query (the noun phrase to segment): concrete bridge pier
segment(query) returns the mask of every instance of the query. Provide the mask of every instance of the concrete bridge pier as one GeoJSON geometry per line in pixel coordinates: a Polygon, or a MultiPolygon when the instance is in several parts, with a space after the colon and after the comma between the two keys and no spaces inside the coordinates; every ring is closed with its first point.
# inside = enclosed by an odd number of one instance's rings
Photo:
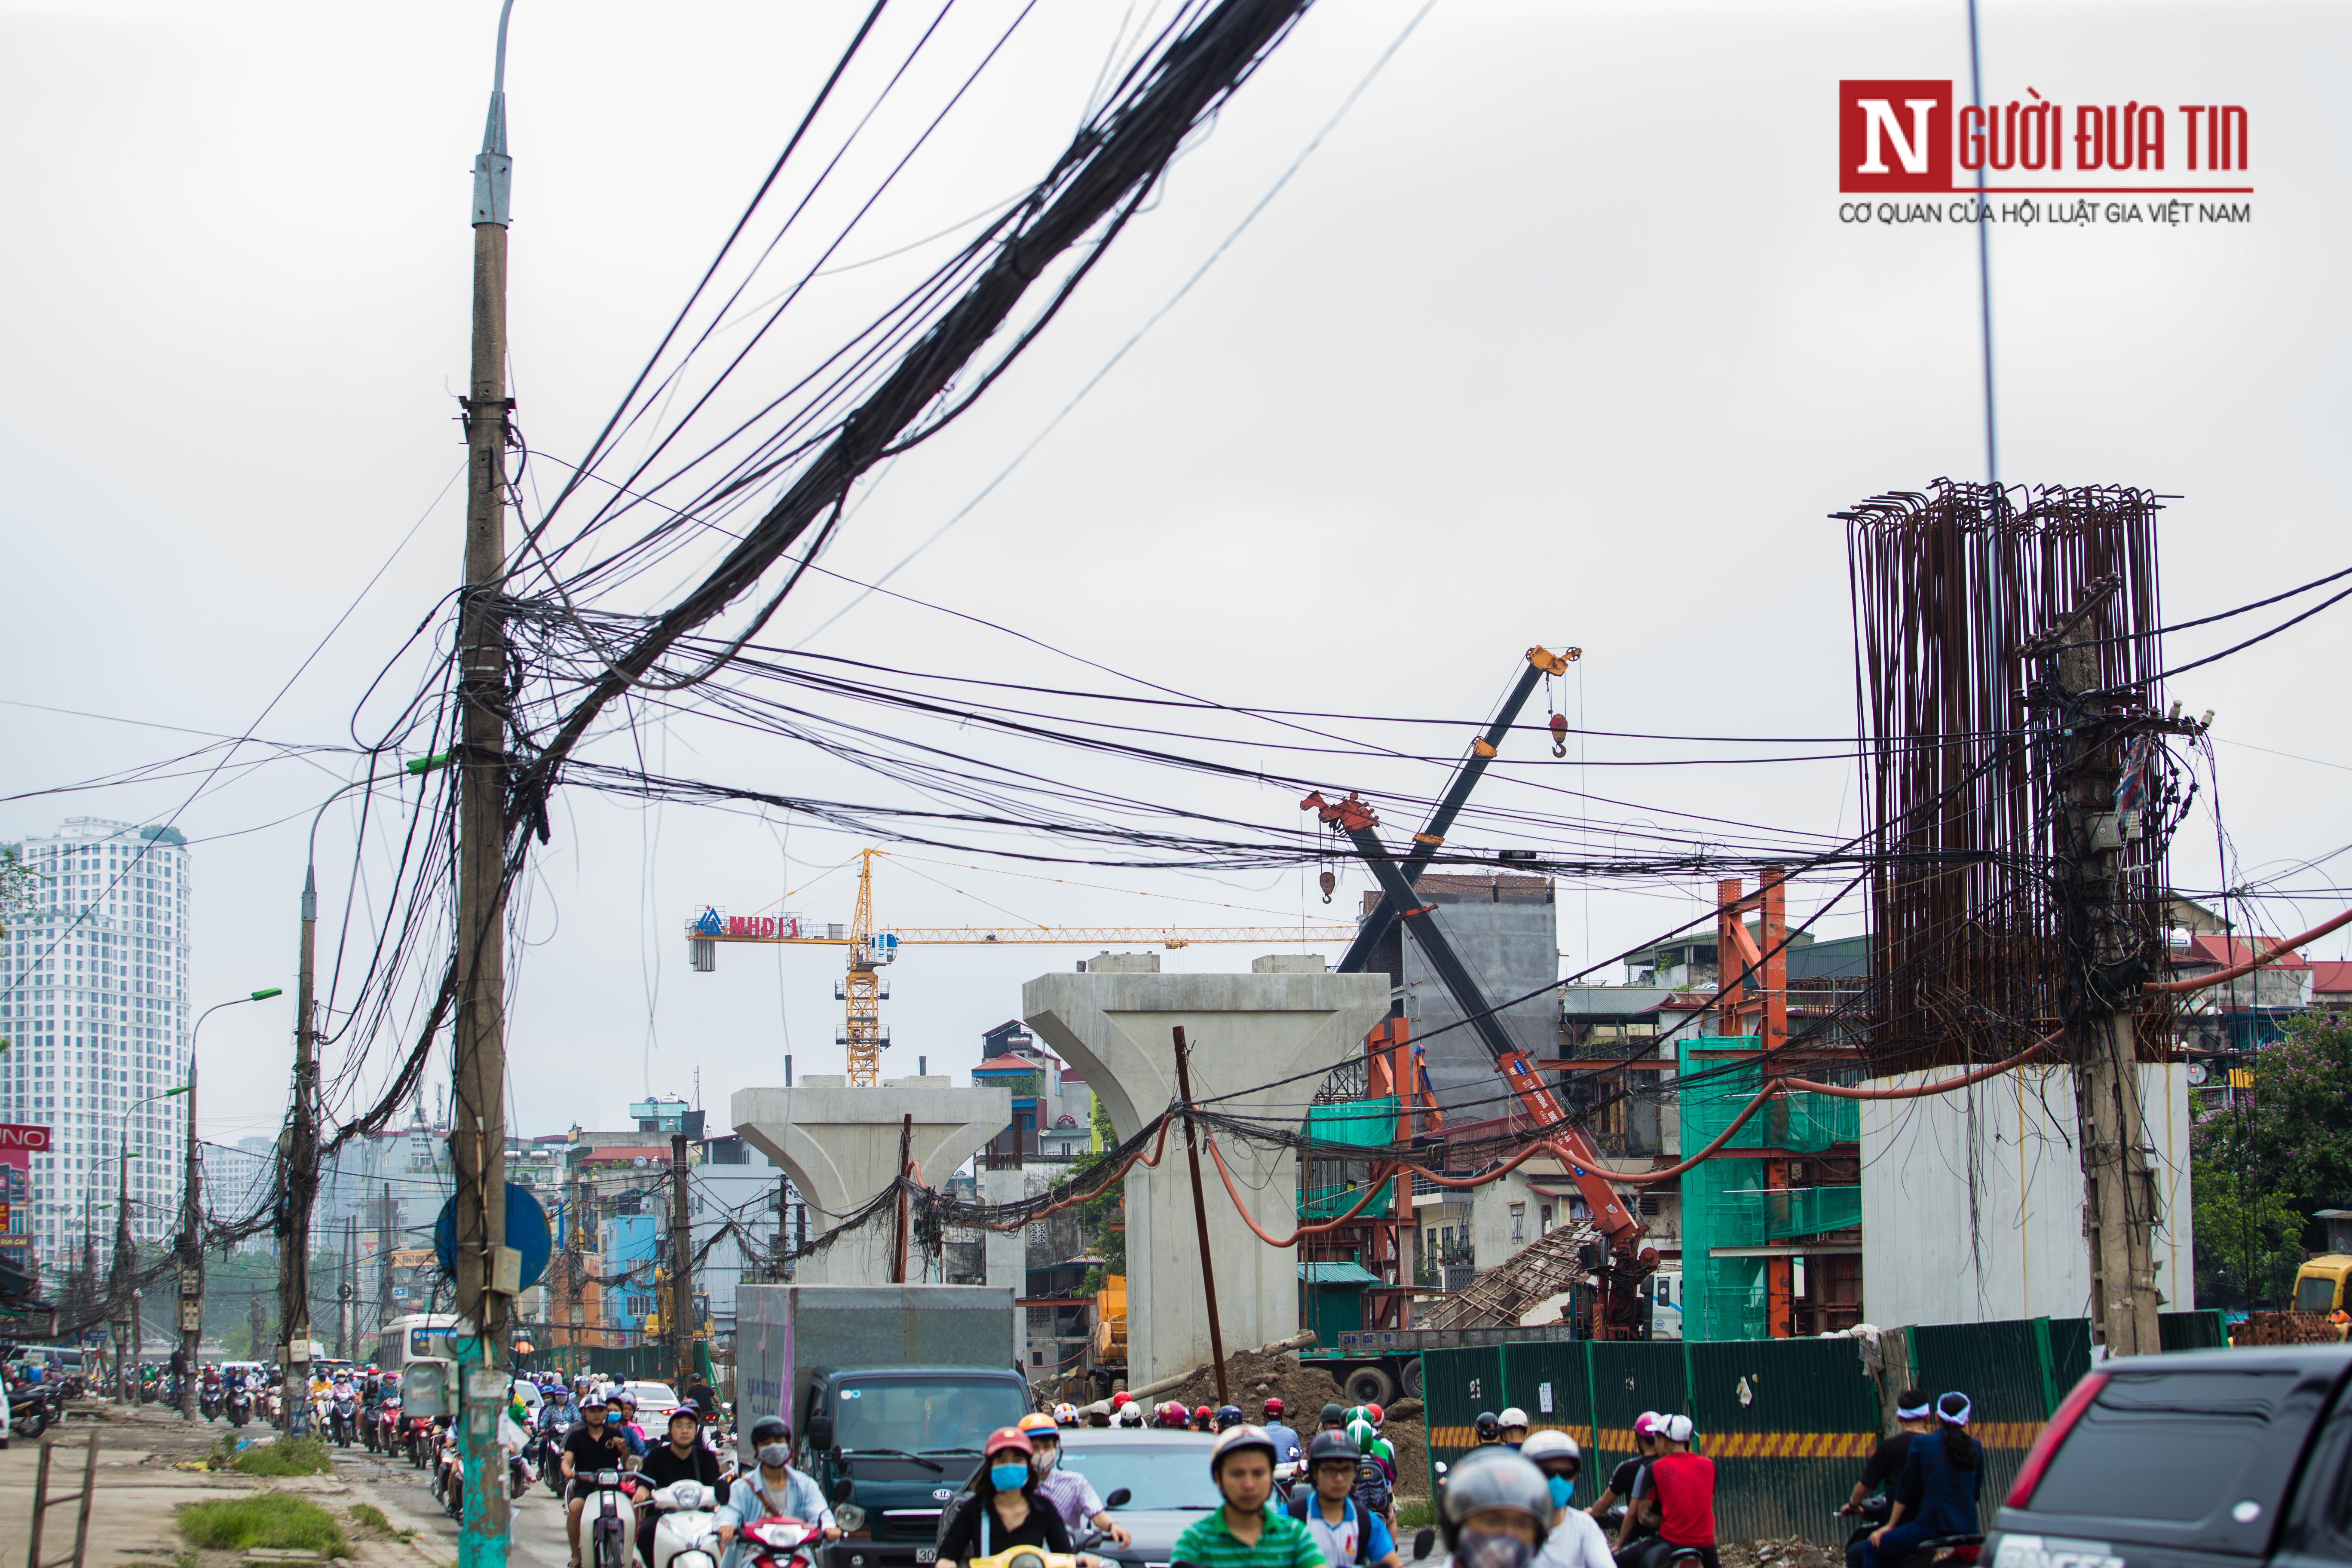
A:
{"type": "MultiPolygon", "coordinates": [[[[811,1209],[810,1234],[830,1229],[890,1184],[896,1175],[905,1117],[913,1117],[910,1152],[926,1184],[936,1187],[1012,1121],[1011,1094],[1003,1088],[956,1088],[946,1076],[910,1078],[853,1089],[843,1076],[812,1076],[793,1088],[742,1089],[731,1097],[730,1113],[735,1131],[782,1166],[811,1209]]],[[[876,1285],[890,1281],[895,1226],[887,1214],[798,1263],[797,1283],[876,1285]]]]}
{"type": "MultiPolygon", "coordinates": [[[[1202,1100],[1337,1065],[1360,1054],[1364,1037],[1390,1008],[1386,974],[1329,974],[1321,955],[1274,955],[1256,959],[1250,973],[1160,974],[1154,953],[1098,956],[1081,973],[1045,974],[1024,986],[1023,1017],[1048,1046],[1076,1068],[1101,1100],[1120,1140],[1129,1137],[1177,1098],[1172,1029],[1181,1026],[1190,1044],[1192,1092],[1202,1100]]],[[[1207,1363],[1210,1353],[1202,1272],[1181,1128],[1171,1128],[1160,1166],[1133,1168],[1126,1179],[1129,1386],[1207,1363]]],[[[1202,1160],[1223,1343],[1229,1353],[1288,1337],[1297,1331],[1298,1298],[1295,1254],[1262,1244],[1240,1216],[1205,1152],[1202,1160]]],[[[1251,1151],[1220,1142],[1252,1216],[1269,1235],[1287,1236],[1297,1225],[1296,1159],[1288,1151],[1251,1151]]],[[[1218,1101],[1222,1111],[1295,1122],[1318,1085],[1311,1077],[1218,1101]]]]}

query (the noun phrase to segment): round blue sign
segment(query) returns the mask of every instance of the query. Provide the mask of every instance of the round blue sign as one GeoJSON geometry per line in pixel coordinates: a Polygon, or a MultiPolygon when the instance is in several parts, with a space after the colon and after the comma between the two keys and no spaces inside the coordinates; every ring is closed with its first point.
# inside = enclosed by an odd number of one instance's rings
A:
{"type": "MultiPolygon", "coordinates": [[[[528,1289],[541,1278],[550,1260],[552,1247],[551,1230],[544,1209],[530,1189],[509,1182],[506,1185],[505,1245],[520,1253],[518,1289],[528,1289]]],[[[455,1198],[454,1194],[445,1205],[434,1226],[436,1256],[444,1273],[455,1274],[455,1198]]]]}

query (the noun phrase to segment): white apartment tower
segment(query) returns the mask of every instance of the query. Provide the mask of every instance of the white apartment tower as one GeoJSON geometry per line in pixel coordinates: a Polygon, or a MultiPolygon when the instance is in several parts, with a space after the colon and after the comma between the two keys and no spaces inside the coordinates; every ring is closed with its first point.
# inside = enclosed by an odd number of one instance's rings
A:
{"type": "Polygon", "coordinates": [[[78,1258],[86,1235],[94,1237],[101,1268],[112,1253],[121,1155],[128,1147],[131,1234],[146,1244],[166,1240],[178,1230],[185,1147],[185,1100],[163,1092],[188,1081],[191,855],[178,829],[72,816],[52,836],[28,838],[16,847],[40,878],[31,913],[11,923],[0,949],[0,1032],[14,1042],[0,1060],[0,1121],[47,1127],[52,1148],[32,1157],[31,1233],[35,1253],[44,1268],[62,1268],[78,1258]]]}

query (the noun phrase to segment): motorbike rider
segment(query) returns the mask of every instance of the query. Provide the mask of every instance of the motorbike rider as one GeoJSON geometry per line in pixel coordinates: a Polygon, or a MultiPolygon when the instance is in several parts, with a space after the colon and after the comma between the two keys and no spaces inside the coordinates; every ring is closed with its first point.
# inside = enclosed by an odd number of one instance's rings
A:
{"type": "Polygon", "coordinates": [[[818,1529],[824,1541],[837,1541],[843,1533],[814,1478],[790,1465],[792,1436],[787,1422],[771,1415],[755,1421],[751,1433],[757,1464],[739,1474],[715,1519],[720,1538],[730,1544],[720,1568],[742,1568],[749,1554],[738,1533],[745,1523],[767,1517],[782,1516],[797,1519],[818,1529]]]}
{"type": "Polygon", "coordinates": [[[1518,1453],[1494,1442],[1466,1453],[1453,1467],[1437,1504],[1437,1525],[1448,1551],[1444,1568],[1530,1568],[1549,1537],[1552,1500],[1548,1482],[1536,1466],[1518,1453]]]}
{"type": "Polygon", "coordinates": [[[1588,1512],[1596,1521],[1604,1520],[1612,1507],[1622,1507],[1623,1514],[1612,1545],[1621,1551],[1631,1541],[1637,1527],[1636,1514],[1630,1503],[1640,1478],[1655,1456],[1654,1426],[1660,1418],[1655,1411],[1644,1411],[1636,1416],[1632,1428],[1636,1455],[1619,1463],[1612,1472],[1608,1484],[1588,1512]]]}
{"type": "Polygon", "coordinates": [[[543,1399],[535,1426],[538,1431],[560,1437],[580,1420],[581,1411],[572,1402],[570,1389],[562,1384],[551,1384],[543,1393],[543,1399]]]}
{"type": "Polygon", "coordinates": [[[1526,1441],[1529,1426],[1529,1418],[1523,1410],[1516,1406],[1510,1406],[1502,1411],[1497,1417],[1501,1429],[1501,1440],[1506,1446],[1517,1450],[1526,1441]]]}
{"type": "Polygon", "coordinates": [[[1344,1408],[1334,1402],[1322,1406],[1318,1415],[1318,1426],[1319,1431],[1342,1432],[1347,1425],[1344,1408]]]}
{"type": "Polygon", "coordinates": [[[1547,1536],[1538,1559],[1538,1568],[1614,1568],[1606,1536],[1591,1515],[1570,1506],[1574,1486],[1580,1471],[1580,1450],[1572,1437],[1561,1431],[1548,1429],[1532,1433],[1519,1451],[1543,1473],[1554,1507],[1547,1536]]]}
{"type": "Polygon", "coordinates": [[[1244,1425],[1220,1436],[1210,1455],[1211,1474],[1223,1501],[1217,1510],[1204,1514],[1180,1534],[1171,1553],[1171,1564],[1191,1568],[1321,1568],[1325,1553],[1307,1526],[1286,1511],[1267,1506],[1274,1491],[1274,1468],[1278,1458],[1274,1442],[1262,1428],[1244,1425]]]}
{"type": "MultiPolygon", "coordinates": [[[[1871,1456],[1846,1504],[1838,1511],[1844,1516],[1859,1516],[1868,1500],[1881,1493],[1889,1481],[1901,1474],[1915,1436],[1934,1431],[1935,1424],[1932,1397],[1917,1388],[1906,1388],[1896,1396],[1896,1432],[1880,1441],[1871,1456]]],[[[1845,1548],[1849,1568],[1861,1568],[1863,1541],[1859,1534],[1845,1548]]]]}
{"type": "Polygon", "coordinates": [[[1979,1505],[1985,1476],[1981,1446],[1965,1431],[1973,1410],[1967,1394],[1956,1391],[1941,1395],[1933,1405],[1938,1432],[1912,1441],[1894,1498],[1888,1523],[1869,1536],[1863,1557],[1864,1568],[1898,1563],[1927,1536],[1980,1533],[1979,1505]]]}
{"type": "MultiPolygon", "coordinates": [[[[1048,1553],[1069,1554],[1073,1549],[1062,1515],[1040,1489],[1040,1476],[1032,1465],[1035,1450],[1029,1435],[1012,1426],[992,1432],[984,1442],[984,1462],[971,1482],[971,1493],[946,1526],[938,1546],[938,1568],[950,1568],[975,1558],[991,1556],[1015,1546],[1029,1546],[1048,1553]]],[[[1089,1556],[1080,1558],[1086,1568],[1099,1568],[1099,1560],[1089,1556]]]]}
{"type": "Polygon", "coordinates": [[[1688,1416],[1676,1414],[1663,1416],[1654,1429],[1660,1451],[1637,1483],[1629,1516],[1637,1512],[1657,1530],[1658,1540],[1642,1554],[1644,1563],[1662,1563],[1675,1552],[1696,1553],[1708,1568],[1718,1568],[1713,1510],[1716,1473],[1712,1460],[1693,1451],[1695,1426],[1688,1416]]]}
{"type": "Polygon", "coordinates": [[[572,1568],[581,1568],[581,1520],[592,1489],[590,1478],[600,1469],[628,1469],[632,1454],[625,1430],[608,1422],[609,1408],[600,1394],[590,1394],[583,1403],[581,1422],[565,1439],[560,1462],[566,1483],[564,1491],[572,1568]]]}
{"type": "Polygon", "coordinates": [[[1303,1457],[1303,1446],[1297,1432],[1284,1423],[1285,1405],[1279,1397],[1269,1396],[1263,1405],[1263,1427],[1276,1446],[1278,1466],[1303,1457]]]}
{"type": "MultiPolygon", "coordinates": [[[[649,1449],[637,1473],[652,1488],[660,1489],[679,1480],[693,1480],[711,1489],[715,1500],[723,1482],[723,1469],[718,1454],[701,1441],[701,1416],[698,1406],[684,1403],[671,1411],[667,1426],[667,1441],[649,1449]]],[[[658,1516],[652,1508],[642,1510],[638,1522],[637,1548],[646,1568],[653,1568],[653,1542],[658,1516]]]]}
{"type": "Polygon", "coordinates": [[[1037,1479],[1036,1492],[1060,1515],[1067,1532],[1075,1539],[1082,1526],[1090,1523],[1103,1531],[1118,1546],[1130,1545],[1132,1537],[1105,1508],[1089,1481],[1078,1471],[1059,1468],[1059,1431],[1053,1417],[1034,1414],[1023,1417],[1016,1429],[1027,1435],[1032,1447],[1031,1467],[1037,1479]]]}
{"type": "Polygon", "coordinates": [[[1400,1568],[1402,1559],[1384,1520],[1362,1506],[1352,1497],[1361,1455],[1356,1444],[1342,1434],[1319,1432],[1310,1445],[1307,1459],[1311,1486],[1294,1488],[1288,1505],[1289,1515],[1304,1523],[1334,1568],[1400,1568]]]}
{"type": "Polygon", "coordinates": [[[1481,1411],[1475,1416],[1473,1426],[1474,1447],[1489,1447],[1501,1445],[1503,1441],[1503,1427],[1494,1412],[1481,1411]]]}

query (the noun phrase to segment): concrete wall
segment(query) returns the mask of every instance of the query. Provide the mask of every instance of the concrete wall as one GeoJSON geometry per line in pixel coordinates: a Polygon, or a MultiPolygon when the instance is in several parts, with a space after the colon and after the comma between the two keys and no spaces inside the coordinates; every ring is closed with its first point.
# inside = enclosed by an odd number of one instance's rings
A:
{"type": "MultiPolygon", "coordinates": [[[[1024,986],[1024,1018],[1094,1089],[1120,1139],[1129,1138],[1176,1098],[1172,1029],[1186,1030],[1195,1096],[1227,1095],[1335,1065],[1360,1051],[1363,1037],[1387,1013],[1389,984],[1384,975],[1285,973],[1160,974],[1137,963],[1110,969],[1093,960],[1087,973],[1043,975],[1024,986]]],[[[1181,1133],[1172,1130],[1158,1168],[1134,1167],[1126,1183],[1130,1386],[1205,1363],[1209,1349],[1202,1265],[1181,1133]]],[[[1204,1152],[1202,1163],[1223,1340],[1228,1352],[1255,1347],[1296,1332],[1298,1300],[1295,1254],[1261,1244],[1244,1222],[1204,1152]]],[[[1220,1140],[1252,1215],[1270,1235],[1287,1236],[1297,1224],[1297,1164],[1289,1151],[1251,1150],[1220,1140]]],[[[1221,1103],[1231,1114],[1296,1120],[1318,1084],[1310,1077],[1221,1103]]]]}
{"type": "MultiPolygon", "coordinates": [[[[1554,984],[1559,975],[1555,904],[1546,896],[1507,895],[1499,903],[1485,893],[1457,894],[1431,887],[1443,879],[1425,875],[1420,888],[1453,949],[1494,1004],[1554,984]]],[[[1484,1119],[1503,1114],[1516,1104],[1501,1099],[1505,1087],[1475,1031],[1467,1026],[1434,1033],[1465,1016],[1425,957],[1407,925],[1402,956],[1406,1013],[1415,1041],[1426,1039],[1426,1065],[1433,1092],[1450,1118],[1484,1119]]],[[[1542,1058],[1556,1055],[1559,1035],[1557,994],[1546,991],[1499,1014],[1506,1029],[1518,1047],[1542,1058]]]]}
{"type": "MultiPolygon", "coordinates": [[[[2024,1068],[1960,1091],[1908,1100],[1861,1101],[1864,1319],[1876,1324],[1971,1322],[2041,1316],[2082,1317],[2089,1310],[2090,1287],[2073,1078],[2066,1068],[2024,1068]]],[[[2160,1213],[2155,1249],[2158,1279],[2167,1310],[2189,1310],[2194,1304],[2188,1083],[2181,1064],[2143,1064],[2138,1070],[2157,1175],[2160,1213]]],[[[1949,1068],[1882,1080],[1885,1085],[1910,1084],[1954,1076],[1949,1068]]]]}

